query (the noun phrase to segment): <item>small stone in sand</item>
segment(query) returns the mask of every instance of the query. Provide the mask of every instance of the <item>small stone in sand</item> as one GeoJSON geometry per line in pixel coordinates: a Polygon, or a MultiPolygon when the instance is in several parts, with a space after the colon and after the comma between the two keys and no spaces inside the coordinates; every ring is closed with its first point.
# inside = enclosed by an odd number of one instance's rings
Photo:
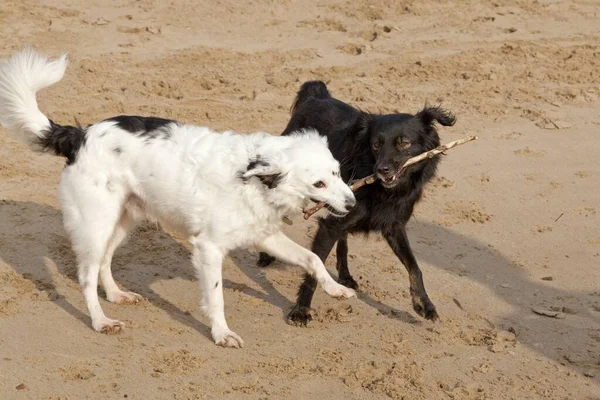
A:
{"type": "Polygon", "coordinates": [[[25,390],[26,388],[25,384],[23,383],[22,383],[17,386],[16,387],[17,390],[25,390]]]}
{"type": "Polygon", "coordinates": [[[562,307],[562,312],[566,314],[570,314],[574,315],[577,314],[577,311],[571,308],[567,307],[562,307]]]}
{"type": "Polygon", "coordinates": [[[106,25],[110,22],[105,19],[101,17],[95,21],[91,24],[98,26],[106,25]]]}
{"type": "Polygon", "coordinates": [[[500,342],[515,342],[516,340],[516,336],[514,333],[507,330],[502,330],[504,331],[499,331],[496,336],[496,339],[500,342]]]}
{"type": "Polygon", "coordinates": [[[559,319],[564,319],[566,316],[564,312],[560,311],[555,311],[546,309],[539,307],[533,307],[532,310],[536,314],[559,319]]]}

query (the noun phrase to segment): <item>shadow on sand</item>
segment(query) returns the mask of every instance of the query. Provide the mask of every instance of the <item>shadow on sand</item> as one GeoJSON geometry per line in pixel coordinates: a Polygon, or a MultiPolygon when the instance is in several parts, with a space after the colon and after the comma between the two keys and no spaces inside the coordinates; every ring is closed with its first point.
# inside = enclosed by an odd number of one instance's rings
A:
{"type": "MultiPolygon", "coordinates": [[[[557,352],[568,341],[571,347],[585,352],[587,334],[582,331],[576,334],[569,327],[549,333],[547,326],[557,322],[532,317],[531,306],[543,300],[574,299],[581,303],[587,294],[571,293],[532,281],[523,270],[484,243],[431,223],[413,223],[409,227],[409,234],[418,259],[425,263],[487,286],[501,299],[512,306],[514,313],[504,316],[506,323],[515,323],[532,338],[536,338],[537,346],[533,349],[549,358],[564,362],[557,352]],[[501,274],[504,280],[514,287],[508,291],[494,278],[501,274]]],[[[63,231],[60,212],[52,207],[29,202],[2,201],[0,205],[0,258],[26,279],[34,283],[40,292],[45,292],[54,303],[83,324],[90,325],[87,311],[71,304],[57,288],[53,271],[46,264],[44,257],[56,263],[58,274],[69,277],[75,286],[77,281],[74,256],[63,231]]],[[[210,337],[210,328],[153,290],[151,284],[162,279],[178,277],[188,280],[195,280],[187,249],[168,235],[144,225],[137,229],[127,243],[117,253],[113,262],[114,278],[125,287],[140,294],[180,323],[193,328],[206,337],[210,337]],[[142,263],[149,266],[142,271],[126,266],[132,263],[142,263]]],[[[260,287],[260,291],[245,285],[224,280],[224,287],[237,289],[271,304],[281,309],[283,319],[294,302],[281,294],[255,265],[257,256],[245,250],[238,250],[229,254],[239,269],[260,287]]],[[[406,323],[420,323],[420,319],[414,317],[408,299],[404,310],[399,310],[374,299],[365,293],[359,293],[359,299],[388,317],[406,323]]],[[[576,317],[598,324],[600,316],[579,306],[576,317]]],[[[429,290],[435,302],[437,296],[429,290]]],[[[425,271],[426,286],[429,279],[425,271]]]]}

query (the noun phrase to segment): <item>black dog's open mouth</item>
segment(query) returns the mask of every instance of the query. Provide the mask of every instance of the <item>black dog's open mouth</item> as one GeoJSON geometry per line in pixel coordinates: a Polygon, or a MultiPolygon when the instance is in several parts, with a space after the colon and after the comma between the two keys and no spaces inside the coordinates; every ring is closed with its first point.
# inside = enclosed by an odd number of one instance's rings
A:
{"type": "Polygon", "coordinates": [[[382,175],[377,175],[380,180],[382,185],[387,188],[391,188],[395,186],[399,183],[400,179],[398,172],[394,174],[386,177],[380,176],[382,175]]]}
{"type": "Polygon", "coordinates": [[[395,185],[398,179],[399,178],[395,175],[391,175],[393,176],[385,177],[380,177],[382,184],[387,187],[391,187],[395,185]]]}

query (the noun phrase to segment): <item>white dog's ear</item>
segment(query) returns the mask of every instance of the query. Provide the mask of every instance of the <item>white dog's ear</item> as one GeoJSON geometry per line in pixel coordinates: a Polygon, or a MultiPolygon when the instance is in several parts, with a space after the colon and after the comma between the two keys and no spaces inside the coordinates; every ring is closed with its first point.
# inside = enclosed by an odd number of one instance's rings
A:
{"type": "Polygon", "coordinates": [[[258,177],[264,185],[265,184],[269,189],[276,188],[282,179],[284,175],[280,168],[275,163],[271,163],[257,156],[257,158],[253,160],[248,164],[247,169],[243,176],[244,179],[248,179],[254,176],[258,177]]]}

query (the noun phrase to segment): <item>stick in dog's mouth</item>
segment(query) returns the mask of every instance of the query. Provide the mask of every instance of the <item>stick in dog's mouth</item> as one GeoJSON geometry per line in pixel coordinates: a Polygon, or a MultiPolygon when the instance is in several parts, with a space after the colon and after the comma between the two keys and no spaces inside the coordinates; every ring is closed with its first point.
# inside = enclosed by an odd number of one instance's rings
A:
{"type": "MultiPolygon", "coordinates": [[[[405,172],[408,167],[412,165],[435,156],[462,144],[478,139],[478,136],[469,136],[462,139],[457,140],[444,145],[441,145],[434,149],[420,154],[407,160],[400,170],[398,174],[394,175],[394,179],[396,179],[405,172]]],[[[365,185],[374,183],[378,179],[375,175],[371,175],[364,178],[353,181],[350,186],[351,191],[355,191],[365,185]]],[[[322,208],[328,205],[325,203],[321,202],[312,207],[303,209],[304,219],[307,220],[311,216],[322,208]]]]}

